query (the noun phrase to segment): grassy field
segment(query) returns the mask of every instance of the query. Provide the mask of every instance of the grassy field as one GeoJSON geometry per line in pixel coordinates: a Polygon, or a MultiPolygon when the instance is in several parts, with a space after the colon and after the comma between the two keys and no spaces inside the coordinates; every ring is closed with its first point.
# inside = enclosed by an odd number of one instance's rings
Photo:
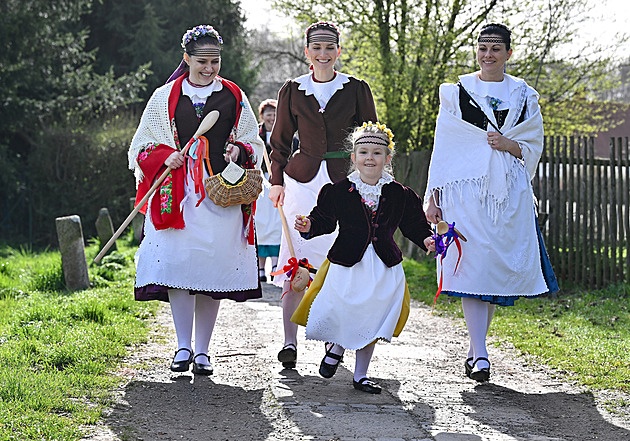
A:
{"type": "MultiPolygon", "coordinates": [[[[502,342],[508,342],[524,354],[530,354],[574,380],[593,389],[614,389],[630,393],[630,284],[621,284],[604,290],[594,291],[563,287],[556,298],[520,299],[514,307],[497,308],[490,332],[502,342]]],[[[436,290],[434,259],[427,259],[420,262],[405,259],[403,264],[412,296],[427,305],[432,305],[436,290]]],[[[460,299],[439,296],[434,314],[462,317],[460,299]]]]}
{"type": "MultiPolygon", "coordinates": [[[[75,440],[82,437],[81,425],[94,423],[100,418],[103,407],[111,404],[111,392],[121,380],[113,374],[122,357],[134,346],[147,340],[147,318],[155,313],[155,304],[133,301],[133,248],[127,246],[105,258],[102,265],[90,267],[91,290],[71,293],[65,291],[59,252],[34,253],[0,246],[0,440],[75,440]]],[[[97,245],[93,245],[86,250],[89,263],[97,252],[97,245]]]]}

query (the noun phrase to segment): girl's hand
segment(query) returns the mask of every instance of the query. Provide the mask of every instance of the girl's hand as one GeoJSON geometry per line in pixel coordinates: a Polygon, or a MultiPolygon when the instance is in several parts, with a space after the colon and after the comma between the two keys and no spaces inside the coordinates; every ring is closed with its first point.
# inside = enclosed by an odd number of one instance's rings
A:
{"type": "Polygon", "coordinates": [[[226,151],[224,155],[224,158],[226,162],[236,162],[238,159],[240,152],[240,151],[239,147],[233,144],[228,144],[226,147],[226,151]]]}
{"type": "Polygon", "coordinates": [[[184,157],[180,151],[174,151],[164,162],[164,164],[172,169],[176,169],[180,167],[184,164],[184,157]]]}
{"type": "Polygon", "coordinates": [[[521,149],[518,143],[512,140],[505,137],[497,132],[487,132],[487,141],[490,147],[495,150],[499,151],[503,151],[507,152],[516,157],[520,159],[522,158],[522,154],[521,149]]]}
{"type": "Polygon", "coordinates": [[[281,185],[272,185],[270,189],[269,196],[269,198],[272,202],[274,207],[278,207],[278,204],[283,205],[284,201],[284,187],[281,185]]]}
{"type": "Polygon", "coordinates": [[[426,237],[423,242],[428,252],[435,252],[435,240],[430,236],[426,237]]]}
{"type": "Polygon", "coordinates": [[[435,195],[433,195],[429,200],[427,210],[426,208],[425,215],[426,219],[433,224],[437,224],[442,217],[441,209],[437,207],[434,199],[435,195]]]}
{"type": "Polygon", "coordinates": [[[310,231],[311,227],[311,222],[309,218],[305,216],[301,215],[296,215],[295,223],[294,224],[294,228],[298,231],[302,233],[306,233],[310,231]]]}

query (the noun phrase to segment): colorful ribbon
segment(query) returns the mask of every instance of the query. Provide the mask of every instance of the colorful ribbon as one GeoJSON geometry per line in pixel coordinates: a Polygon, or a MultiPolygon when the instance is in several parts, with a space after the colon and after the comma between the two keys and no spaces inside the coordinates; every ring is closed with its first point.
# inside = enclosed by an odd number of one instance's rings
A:
{"type": "MultiPolygon", "coordinates": [[[[307,287],[309,287],[313,279],[310,274],[316,272],[314,267],[309,263],[307,257],[299,260],[295,257],[291,257],[286,265],[284,265],[282,269],[270,273],[270,275],[274,276],[282,274],[286,274],[292,282],[297,272],[298,267],[302,267],[307,269],[309,273],[309,280],[307,287]]],[[[285,291],[282,295],[283,298],[286,293],[285,291]]]]}
{"type": "Polygon", "coordinates": [[[448,249],[452,243],[456,244],[458,251],[458,259],[454,271],[454,275],[457,270],[461,257],[461,245],[459,240],[459,236],[455,230],[455,221],[451,224],[449,224],[449,229],[444,235],[435,234],[431,237],[435,242],[435,258],[440,258],[440,279],[437,291],[434,300],[432,311],[435,307],[436,302],[442,290],[443,276],[443,267],[442,263],[447,254],[448,249]]]}
{"type": "Polygon", "coordinates": [[[201,195],[196,205],[198,207],[205,197],[205,193],[203,169],[203,164],[204,160],[209,160],[209,146],[208,141],[203,135],[194,141],[189,151],[189,156],[193,159],[193,163],[190,166],[191,176],[195,186],[195,193],[201,195]]]}

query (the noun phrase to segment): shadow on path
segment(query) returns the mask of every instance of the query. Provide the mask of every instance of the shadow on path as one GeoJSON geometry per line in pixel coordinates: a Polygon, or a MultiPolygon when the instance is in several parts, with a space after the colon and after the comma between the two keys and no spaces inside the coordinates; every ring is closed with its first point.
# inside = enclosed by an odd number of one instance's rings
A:
{"type": "Polygon", "coordinates": [[[248,390],[238,387],[214,383],[211,378],[198,376],[183,375],[175,377],[168,383],[149,381],[132,381],[126,386],[124,401],[116,405],[112,412],[106,419],[106,423],[115,434],[122,440],[130,439],[151,441],[158,440],[196,439],[201,440],[251,440],[253,432],[259,434],[261,440],[274,430],[260,410],[263,397],[264,389],[248,390]]]}
{"type": "Polygon", "coordinates": [[[542,437],[572,441],[584,441],[593,439],[611,441],[630,441],[630,431],[607,422],[597,410],[592,393],[570,394],[562,392],[554,393],[531,394],[523,393],[504,387],[493,384],[485,384],[476,387],[474,392],[462,392],[463,402],[474,410],[469,417],[498,431],[514,437],[542,437]],[[582,428],[582,432],[577,433],[575,428],[582,428]]]}
{"type": "Polygon", "coordinates": [[[430,407],[419,403],[415,404],[427,418],[422,421],[408,412],[396,395],[392,395],[389,391],[399,389],[398,381],[390,379],[384,380],[374,377],[384,388],[382,394],[375,395],[355,390],[352,385],[352,372],[342,365],[333,378],[327,379],[314,375],[303,375],[294,370],[283,370],[279,372],[279,387],[275,391],[277,400],[303,434],[317,434],[318,439],[407,439],[426,439],[429,435],[426,425],[432,421],[434,411],[430,407]]]}

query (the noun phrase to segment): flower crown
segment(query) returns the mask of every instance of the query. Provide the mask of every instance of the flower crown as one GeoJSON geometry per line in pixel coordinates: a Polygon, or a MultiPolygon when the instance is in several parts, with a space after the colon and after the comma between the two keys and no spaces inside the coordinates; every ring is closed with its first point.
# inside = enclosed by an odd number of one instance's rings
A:
{"type": "Polygon", "coordinates": [[[191,42],[192,40],[196,40],[202,37],[209,36],[213,36],[218,40],[219,44],[223,44],[222,38],[216,30],[212,26],[208,25],[200,25],[188,30],[183,36],[181,46],[185,49],[187,44],[191,42]]]}
{"type": "Polygon", "coordinates": [[[394,145],[393,138],[394,136],[391,130],[384,124],[376,122],[374,123],[370,122],[364,122],[363,125],[356,129],[355,134],[367,128],[375,128],[379,130],[383,134],[387,135],[389,143],[388,144],[388,149],[393,152],[394,150],[394,145]]]}

